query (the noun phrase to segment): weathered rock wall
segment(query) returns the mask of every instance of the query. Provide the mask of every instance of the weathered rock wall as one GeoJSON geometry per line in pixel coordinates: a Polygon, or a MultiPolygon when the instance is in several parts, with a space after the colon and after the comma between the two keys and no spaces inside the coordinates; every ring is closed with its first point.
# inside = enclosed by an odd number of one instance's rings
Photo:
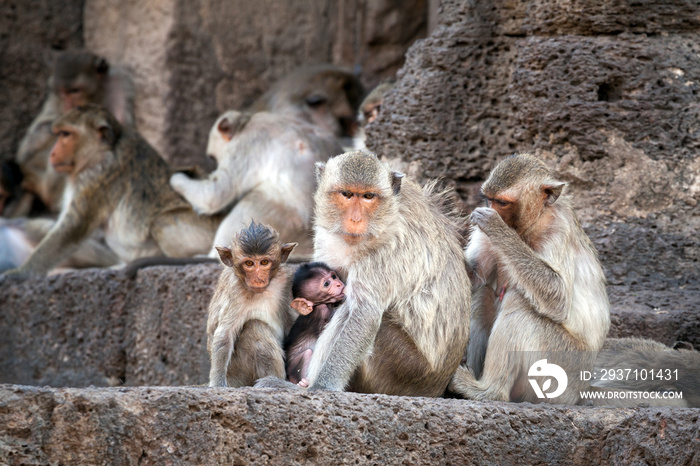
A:
{"type": "Polygon", "coordinates": [[[684,1],[631,3],[598,1],[472,2],[445,0],[441,5],[438,27],[433,34],[410,49],[395,90],[387,96],[379,119],[367,128],[367,146],[383,156],[414,162],[413,171],[425,178],[441,177],[455,187],[469,208],[479,203],[475,190],[497,161],[515,151],[532,151],[546,159],[569,184],[582,222],[598,248],[611,284],[630,286],[629,291],[646,293],[651,289],[678,297],[679,301],[700,304],[700,242],[696,241],[700,225],[700,156],[700,111],[698,105],[700,86],[700,4],[684,1]]]}
{"type": "MultiPolygon", "coordinates": [[[[209,361],[206,349],[206,314],[221,266],[211,264],[181,267],[155,267],[142,270],[134,280],[128,279],[119,271],[93,269],[19,282],[4,281],[0,287],[0,383],[81,387],[88,386],[185,385],[204,384],[208,381],[209,361]]],[[[700,346],[700,316],[695,307],[678,308],[677,303],[657,303],[660,310],[654,311],[645,305],[645,298],[614,285],[609,288],[612,299],[612,337],[634,336],[654,339],[669,345],[680,339],[700,346]]]]}
{"type": "Polygon", "coordinates": [[[0,385],[0,462],[7,464],[235,464],[653,464],[697,464],[700,460],[700,412],[696,409],[615,409],[473,402],[461,400],[416,398],[325,392],[298,392],[245,389],[171,388],[55,389],[0,385]]]}
{"type": "Polygon", "coordinates": [[[357,71],[366,85],[372,87],[383,78],[393,76],[403,63],[405,51],[416,39],[426,36],[428,17],[428,0],[396,3],[388,0],[349,2],[314,0],[310,2],[265,1],[173,0],[146,3],[133,0],[87,0],[85,19],[85,41],[87,47],[133,70],[138,94],[136,113],[139,130],[168,159],[179,165],[203,162],[209,129],[218,115],[225,110],[242,108],[250,104],[277,80],[302,64],[329,62],[357,71]]]}

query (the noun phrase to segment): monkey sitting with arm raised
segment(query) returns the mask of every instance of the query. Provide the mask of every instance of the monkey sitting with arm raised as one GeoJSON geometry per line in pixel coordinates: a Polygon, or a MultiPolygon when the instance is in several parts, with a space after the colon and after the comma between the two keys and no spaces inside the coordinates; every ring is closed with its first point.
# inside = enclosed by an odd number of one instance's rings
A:
{"type": "Polygon", "coordinates": [[[301,314],[295,322],[285,340],[284,347],[287,359],[286,368],[288,380],[303,387],[308,387],[307,373],[309,365],[314,348],[319,336],[335,312],[336,304],[340,303],[345,297],[344,293],[345,285],[339,278],[336,272],[320,261],[301,265],[295,273],[292,284],[292,294],[294,298],[290,306],[301,314]]]}

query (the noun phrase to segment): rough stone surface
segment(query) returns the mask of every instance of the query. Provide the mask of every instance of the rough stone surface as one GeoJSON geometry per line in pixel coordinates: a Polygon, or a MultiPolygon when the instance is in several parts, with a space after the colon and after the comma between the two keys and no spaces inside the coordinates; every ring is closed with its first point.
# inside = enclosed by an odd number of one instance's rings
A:
{"type": "MultiPolygon", "coordinates": [[[[82,387],[86,386],[189,385],[205,384],[208,380],[209,362],[206,346],[206,313],[220,269],[215,263],[189,266],[148,268],[140,271],[135,280],[129,280],[118,270],[83,270],[39,279],[0,282],[0,383],[82,387]]],[[[700,317],[695,304],[661,301],[653,291],[642,293],[620,284],[609,288],[612,305],[612,337],[632,336],[650,338],[670,345],[679,340],[700,346],[700,317]]]]}
{"type": "Polygon", "coordinates": [[[609,283],[627,287],[630,299],[654,309],[658,301],[667,310],[696,309],[700,303],[700,243],[696,238],[700,227],[700,132],[698,98],[700,87],[700,34],[697,27],[700,20],[700,3],[683,1],[631,3],[591,0],[575,3],[559,1],[513,2],[466,2],[446,0],[441,3],[438,26],[430,37],[415,44],[409,51],[395,90],[387,95],[379,118],[367,128],[367,145],[374,151],[388,158],[412,163],[411,171],[423,178],[441,178],[455,187],[468,211],[479,203],[478,186],[497,161],[515,151],[532,151],[544,158],[570,186],[581,222],[599,250],[609,283]]]}
{"type": "Polygon", "coordinates": [[[317,0],[310,2],[291,2],[280,0],[253,2],[245,0],[227,1],[217,0],[142,2],[135,0],[86,0],[85,39],[87,47],[134,71],[138,97],[136,111],[138,128],[165,158],[180,166],[203,164],[209,129],[219,114],[228,109],[240,109],[250,104],[276,81],[300,65],[324,62],[334,63],[357,71],[366,86],[374,86],[383,78],[393,76],[403,63],[406,50],[415,40],[426,36],[428,17],[428,1],[424,0],[397,3],[391,0],[348,2],[317,0]]]}
{"type": "Polygon", "coordinates": [[[72,0],[57,2],[50,0],[3,1],[0,7],[0,161],[13,158],[20,140],[34,117],[40,109],[46,92],[46,85],[56,50],[72,47],[78,47],[83,44],[82,17],[84,0],[72,0]]]}
{"type": "Polygon", "coordinates": [[[257,464],[693,464],[700,462],[700,410],[662,408],[617,409],[543,406],[527,404],[483,403],[451,399],[434,399],[324,392],[294,392],[249,389],[161,388],[54,389],[0,385],[0,462],[7,464],[257,464]]]}

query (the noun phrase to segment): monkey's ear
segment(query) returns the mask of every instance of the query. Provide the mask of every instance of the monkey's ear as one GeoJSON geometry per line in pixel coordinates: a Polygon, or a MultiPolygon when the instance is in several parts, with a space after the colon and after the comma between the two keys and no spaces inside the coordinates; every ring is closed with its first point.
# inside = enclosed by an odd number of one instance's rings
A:
{"type": "Polygon", "coordinates": [[[215,246],[216,249],[219,254],[221,260],[224,265],[228,267],[233,267],[234,263],[231,249],[227,247],[223,247],[215,246]]]}
{"type": "Polygon", "coordinates": [[[316,168],[316,175],[317,181],[320,181],[320,179],[325,169],[326,165],[324,162],[316,162],[315,166],[316,168]]]}
{"type": "Polygon", "coordinates": [[[395,171],[391,173],[391,183],[394,196],[400,192],[402,179],[402,178],[406,175],[402,173],[397,171],[395,171]]]}
{"type": "Polygon", "coordinates": [[[303,298],[295,298],[290,305],[294,309],[302,315],[307,315],[312,312],[313,308],[313,303],[303,298]]]}
{"type": "Polygon", "coordinates": [[[561,194],[563,189],[566,184],[565,182],[553,182],[546,184],[542,185],[541,189],[546,203],[550,205],[554,203],[558,198],[561,194]]]}
{"type": "Polygon", "coordinates": [[[293,242],[295,243],[287,243],[282,245],[281,250],[281,261],[282,263],[286,262],[290,254],[297,245],[299,243],[293,242]]]}
{"type": "Polygon", "coordinates": [[[97,57],[95,60],[95,71],[100,74],[105,74],[107,73],[109,69],[109,65],[105,58],[101,57],[97,57]]]}
{"type": "Polygon", "coordinates": [[[101,141],[105,143],[110,146],[113,146],[116,140],[117,136],[114,130],[111,125],[106,122],[101,122],[98,126],[98,133],[99,131],[101,141]]]}
{"type": "Polygon", "coordinates": [[[252,114],[245,112],[247,113],[240,113],[237,118],[233,119],[226,117],[221,120],[217,126],[217,129],[221,135],[226,141],[230,141],[234,135],[240,132],[247,124],[251,118],[252,114]]]}

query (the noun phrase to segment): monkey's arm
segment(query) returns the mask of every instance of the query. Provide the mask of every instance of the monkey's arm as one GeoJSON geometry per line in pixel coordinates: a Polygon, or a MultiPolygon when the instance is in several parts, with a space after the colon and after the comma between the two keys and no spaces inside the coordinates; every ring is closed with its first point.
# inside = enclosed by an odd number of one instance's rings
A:
{"type": "Polygon", "coordinates": [[[18,164],[22,166],[31,161],[38,151],[49,150],[55,139],[51,129],[51,125],[54,119],[60,115],[58,109],[59,103],[56,97],[50,94],[42,107],[41,111],[32,122],[29,128],[19,144],[16,159],[18,164]]]}
{"type": "Polygon", "coordinates": [[[380,326],[384,309],[379,298],[369,296],[370,292],[355,285],[353,290],[345,301],[336,311],[333,317],[319,338],[313,353],[309,368],[308,379],[310,383],[309,389],[321,389],[341,391],[346,387],[355,370],[371,349],[380,326]]]}
{"type": "Polygon", "coordinates": [[[80,245],[90,234],[103,218],[97,204],[104,201],[98,196],[89,197],[86,193],[80,193],[66,207],[56,223],[38,245],[26,262],[12,273],[20,275],[44,275],[63,260],[73,254],[80,245]],[[85,212],[92,212],[96,214],[92,216],[86,215],[85,212]]]}
{"type": "Polygon", "coordinates": [[[533,304],[537,311],[556,322],[562,322],[567,318],[571,305],[571,290],[567,290],[566,281],[558,271],[536,254],[534,250],[522,240],[520,236],[512,229],[508,227],[495,210],[487,207],[481,207],[474,210],[471,216],[472,222],[476,225],[489,237],[499,262],[511,280],[533,304]]]}
{"type": "Polygon", "coordinates": [[[176,173],[171,176],[170,180],[170,184],[173,189],[180,194],[193,206],[194,210],[201,214],[211,215],[221,211],[234,201],[240,192],[240,186],[233,178],[227,170],[221,169],[210,174],[208,178],[203,180],[198,180],[190,178],[183,173],[176,173]]]}

